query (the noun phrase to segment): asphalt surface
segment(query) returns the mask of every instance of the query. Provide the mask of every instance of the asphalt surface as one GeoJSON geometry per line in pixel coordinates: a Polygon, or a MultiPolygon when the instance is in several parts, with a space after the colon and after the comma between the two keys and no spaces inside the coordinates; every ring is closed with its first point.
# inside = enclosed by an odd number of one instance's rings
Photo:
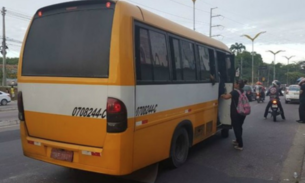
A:
{"type": "Polygon", "coordinates": [[[4,106],[2,105],[0,105],[0,112],[10,111],[13,110],[17,110],[17,101],[11,101],[11,102],[4,106]]]}
{"type": "MultiPolygon", "coordinates": [[[[305,143],[305,124],[300,124],[295,122],[298,117],[298,104],[286,104],[282,102],[286,115],[285,122],[278,117],[278,122],[273,122],[271,118],[264,119],[263,114],[266,104],[251,102],[252,110],[251,115],[246,118],[244,126],[244,151],[238,151],[232,148],[231,142],[234,137],[232,130],[230,133],[230,137],[226,139],[222,139],[219,133],[207,140],[191,148],[187,162],[181,167],[177,169],[168,169],[161,163],[156,181],[156,183],[237,183],[294,182],[293,173],[296,172],[300,177],[302,162],[293,160],[297,158],[303,159],[305,143]],[[295,153],[295,145],[300,149],[300,154],[295,153]],[[296,134],[301,134],[298,139],[296,134]]],[[[120,182],[127,183],[137,183],[136,181],[128,180],[124,178],[108,176],[99,174],[76,170],[72,170],[67,168],[49,164],[24,157],[22,153],[18,126],[5,129],[0,129],[0,183],[22,183],[26,182],[37,183],[68,183],[97,182],[116,183],[120,182]]]]}
{"type": "Polygon", "coordinates": [[[0,122],[3,121],[7,120],[16,119],[18,118],[18,111],[16,110],[12,110],[10,111],[0,111],[0,122]]]}

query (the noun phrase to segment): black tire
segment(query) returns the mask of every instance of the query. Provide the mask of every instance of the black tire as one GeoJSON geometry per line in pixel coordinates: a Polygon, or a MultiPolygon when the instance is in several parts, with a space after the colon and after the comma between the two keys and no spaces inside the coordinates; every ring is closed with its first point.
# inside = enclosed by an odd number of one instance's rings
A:
{"type": "Polygon", "coordinates": [[[4,99],[1,101],[1,105],[7,105],[7,101],[8,100],[4,99]]]}
{"type": "Polygon", "coordinates": [[[276,122],[276,115],[273,115],[273,121],[276,122]]]}
{"type": "Polygon", "coordinates": [[[170,155],[169,162],[169,166],[172,168],[176,168],[184,164],[187,159],[189,149],[190,145],[188,133],[186,129],[184,128],[178,128],[174,133],[171,144],[170,155]]]}
{"type": "Polygon", "coordinates": [[[228,138],[229,136],[229,129],[222,129],[221,132],[221,137],[224,138],[228,138]]]}
{"type": "Polygon", "coordinates": [[[288,102],[289,101],[285,100],[285,103],[288,104],[288,102]]]}

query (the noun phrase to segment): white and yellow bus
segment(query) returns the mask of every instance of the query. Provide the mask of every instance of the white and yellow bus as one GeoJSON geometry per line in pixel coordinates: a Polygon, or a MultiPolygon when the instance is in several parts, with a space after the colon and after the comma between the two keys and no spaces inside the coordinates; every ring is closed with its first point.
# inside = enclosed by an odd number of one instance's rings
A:
{"type": "Polygon", "coordinates": [[[222,128],[222,135],[227,137],[231,122],[229,115],[230,101],[219,100],[220,91],[232,89],[234,76],[234,63],[229,49],[222,43],[170,21],[139,7],[123,1],[100,1],[76,1],[53,5],[39,9],[34,16],[27,32],[21,52],[18,73],[18,103],[21,137],[24,155],[31,158],[66,167],[113,175],[125,175],[147,166],[166,159],[176,168],[186,161],[189,148],[215,134],[218,128],[222,128]]]}

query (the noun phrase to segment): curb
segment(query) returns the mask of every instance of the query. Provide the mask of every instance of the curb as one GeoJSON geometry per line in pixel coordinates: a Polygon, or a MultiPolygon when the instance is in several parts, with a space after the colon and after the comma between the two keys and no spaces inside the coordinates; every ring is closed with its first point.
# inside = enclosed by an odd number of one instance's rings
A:
{"type": "Polygon", "coordinates": [[[21,122],[17,119],[12,119],[14,120],[10,120],[0,121],[0,127],[5,127],[15,125],[17,125],[21,122]]]}

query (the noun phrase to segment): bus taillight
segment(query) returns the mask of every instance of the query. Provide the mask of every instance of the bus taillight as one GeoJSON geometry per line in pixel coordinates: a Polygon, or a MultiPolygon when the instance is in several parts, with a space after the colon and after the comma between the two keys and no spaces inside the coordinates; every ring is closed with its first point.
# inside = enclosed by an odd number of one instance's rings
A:
{"type": "Polygon", "coordinates": [[[125,104],[120,100],[115,98],[109,97],[107,101],[107,132],[112,133],[122,132],[126,130],[127,128],[127,110],[125,104]]]}
{"type": "Polygon", "coordinates": [[[24,119],[24,111],[23,100],[22,93],[23,92],[19,91],[17,96],[18,106],[18,116],[20,121],[24,121],[25,117],[24,119]]]}
{"type": "Polygon", "coordinates": [[[110,2],[107,2],[106,5],[107,8],[110,8],[111,4],[110,2]]]}

